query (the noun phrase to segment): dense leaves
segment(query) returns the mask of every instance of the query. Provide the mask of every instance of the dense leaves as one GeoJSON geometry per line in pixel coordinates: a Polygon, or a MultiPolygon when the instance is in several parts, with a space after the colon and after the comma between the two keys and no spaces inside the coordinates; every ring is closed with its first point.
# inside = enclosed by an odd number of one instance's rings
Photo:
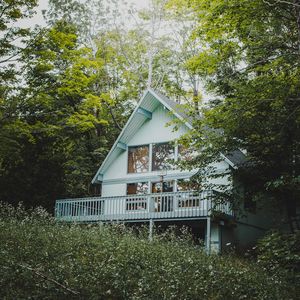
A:
{"type": "Polygon", "coordinates": [[[139,235],[123,225],[110,226],[97,224],[91,225],[62,224],[56,222],[41,209],[36,209],[31,212],[25,212],[21,207],[14,209],[6,205],[1,205],[0,234],[1,297],[8,299],[40,298],[47,299],[71,297],[77,299],[197,299],[296,299],[293,288],[287,286],[284,278],[263,270],[258,264],[229,256],[207,256],[203,250],[192,244],[186,232],[181,236],[176,236],[172,231],[164,235],[155,235],[152,242],[148,241],[147,232],[140,231],[139,235]]]}
{"type": "MultiPolygon", "coordinates": [[[[240,167],[236,175],[245,186],[244,195],[255,202],[270,201],[287,215],[289,220],[294,216],[299,194],[300,162],[299,157],[300,137],[299,74],[300,70],[299,61],[299,3],[295,1],[265,1],[261,0],[249,1],[232,0],[228,1],[215,0],[211,1],[194,0],[180,3],[173,1],[178,7],[190,5],[198,19],[198,26],[193,35],[201,42],[201,50],[188,61],[188,67],[205,79],[207,89],[211,92],[213,98],[202,111],[203,118],[194,122],[194,130],[187,139],[198,149],[202,149],[202,153],[193,164],[203,168],[208,164],[220,159],[220,153],[226,154],[236,149],[242,149],[247,155],[249,162],[240,167]]],[[[215,170],[208,170],[204,176],[216,176],[215,170]]]]}
{"type": "Polygon", "coordinates": [[[265,268],[272,273],[281,274],[289,280],[290,284],[296,286],[300,287],[300,244],[300,236],[299,232],[292,234],[284,234],[277,232],[272,232],[261,240],[259,242],[257,246],[259,263],[265,268]]]}

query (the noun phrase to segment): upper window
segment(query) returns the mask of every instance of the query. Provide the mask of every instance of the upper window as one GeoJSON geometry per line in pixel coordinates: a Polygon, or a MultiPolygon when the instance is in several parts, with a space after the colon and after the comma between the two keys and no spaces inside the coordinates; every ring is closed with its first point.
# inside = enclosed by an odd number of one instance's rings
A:
{"type": "Polygon", "coordinates": [[[148,172],[149,170],[149,146],[147,145],[142,145],[144,146],[129,147],[128,150],[128,173],[135,173],[148,172]]]}
{"type": "Polygon", "coordinates": [[[173,165],[174,158],[174,148],[173,144],[169,143],[162,143],[158,144],[153,144],[152,165],[152,171],[156,171],[166,169],[172,169],[173,165]]]}

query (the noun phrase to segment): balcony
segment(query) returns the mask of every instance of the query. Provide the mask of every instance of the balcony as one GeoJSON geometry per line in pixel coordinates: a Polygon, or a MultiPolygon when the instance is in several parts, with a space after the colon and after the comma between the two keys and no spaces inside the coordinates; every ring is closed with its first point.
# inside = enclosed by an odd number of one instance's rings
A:
{"type": "Polygon", "coordinates": [[[108,197],[97,197],[57,200],[55,207],[55,215],[58,220],[64,221],[91,222],[101,221],[106,222],[121,221],[134,221],[161,220],[178,219],[188,219],[205,218],[211,216],[212,207],[217,211],[232,216],[233,214],[229,204],[230,203],[213,206],[213,191],[186,191],[184,192],[176,192],[135,195],[108,197]]]}

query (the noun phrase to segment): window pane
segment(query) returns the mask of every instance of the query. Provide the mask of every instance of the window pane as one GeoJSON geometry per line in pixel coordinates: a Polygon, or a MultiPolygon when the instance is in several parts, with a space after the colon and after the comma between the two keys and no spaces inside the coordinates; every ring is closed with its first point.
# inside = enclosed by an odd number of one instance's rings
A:
{"type": "Polygon", "coordinates": [[[163,191],[161,190],[161,186],[162,186],[161,182],[153,182],[152,185],[152,193],[170,192],[173,192],[173,181],[166,181],[164,182],[163,183],[163,191]]]}
{"type": "Polygon", "coordinates": [[[148,192],[148,183],[146,182],[141,182],[139,183],[131,183],[127,184],[127,195],[136,194],[147,194],[148,192]]]}
{"type": "Polygon", "coordinates": [[[143,146],[131,147],[128,148],[128,173],[133,173],[148,172],[149,164],[149,148],[148,144],[143,146]]]}
{"type": "Polygon", "coordinates": [[[153,145],[152,166],[152,171],[154,171],[166,169],[172,169],[173,165],[174,155],[174,146],[170,143],[165,143],[161,144],[155,144],[153,145]]]}

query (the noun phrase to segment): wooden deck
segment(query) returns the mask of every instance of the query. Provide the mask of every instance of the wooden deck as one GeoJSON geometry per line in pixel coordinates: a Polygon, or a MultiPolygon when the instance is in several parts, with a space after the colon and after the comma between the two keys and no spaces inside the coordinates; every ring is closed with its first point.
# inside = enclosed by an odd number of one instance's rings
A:
{"type": "Polygon", "coordinates": [[[191,191],[187,192],[173,192],[169,193],[120,196],[112,197],[97,197],[56,200],[55,215],[58,220],[66,221],[85,222],[94,222],[101,221],[105,222],[122,221],[138,221],[180,219],[203,218],[210,216],[212,207],[216,210],[230,216],[234,215],[233,214],[229,204],[218,205],[217,207],[213,206],[213,195],[212,191],[202,191],[200,192],[191,191]]]}

